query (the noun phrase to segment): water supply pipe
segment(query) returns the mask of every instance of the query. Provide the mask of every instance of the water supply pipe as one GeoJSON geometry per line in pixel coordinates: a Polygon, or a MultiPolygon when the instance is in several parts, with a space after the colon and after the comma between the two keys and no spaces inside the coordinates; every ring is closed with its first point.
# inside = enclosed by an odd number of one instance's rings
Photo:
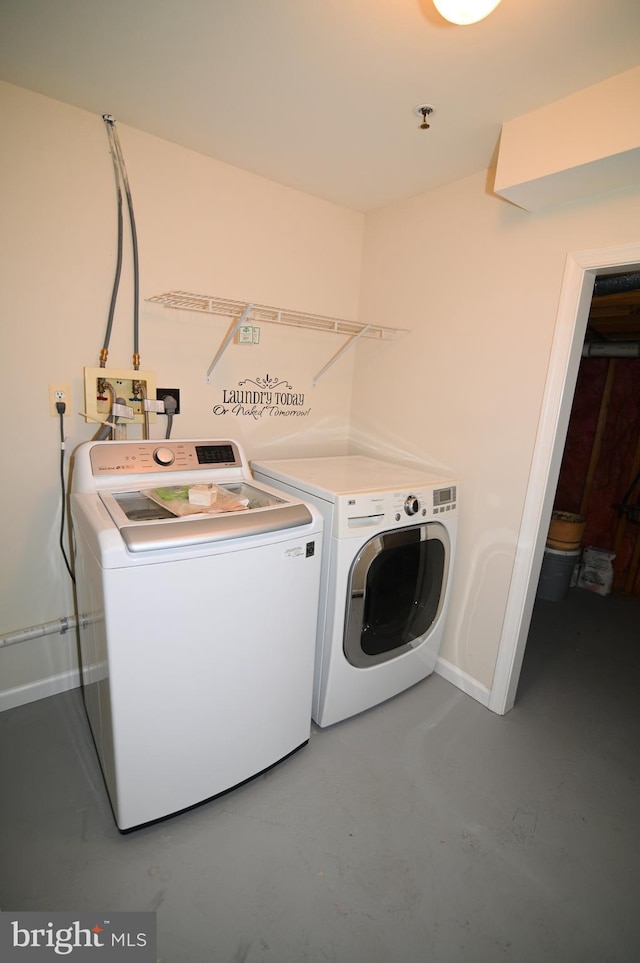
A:
{"type": "Polygon", "coordinates": [[[12,645],[53,634],[64,634],[71,629],[75,628],[78,624],[75,616],[67,616],[59,619],[13,632],[0,637],[0,648],[12,645]]]}
{"type": "Polygon", "coordinates": [[[594,341],[584,342],[582,350],[582,357],[636,358],[640,358],[640,342],[625,341],[619,342],[594,341]]]}

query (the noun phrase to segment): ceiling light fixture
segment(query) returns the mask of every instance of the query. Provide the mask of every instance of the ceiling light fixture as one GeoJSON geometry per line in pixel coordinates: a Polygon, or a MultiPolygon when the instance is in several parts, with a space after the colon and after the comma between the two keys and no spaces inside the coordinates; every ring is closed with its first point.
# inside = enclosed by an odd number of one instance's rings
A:
{"type": "Polygon", "coordinates": [[[499,4],[502,0],[433,0],[434,5],[443,18],[452,23],[459,25],[467,25],[475,23],[487,17],[499,4]]]}

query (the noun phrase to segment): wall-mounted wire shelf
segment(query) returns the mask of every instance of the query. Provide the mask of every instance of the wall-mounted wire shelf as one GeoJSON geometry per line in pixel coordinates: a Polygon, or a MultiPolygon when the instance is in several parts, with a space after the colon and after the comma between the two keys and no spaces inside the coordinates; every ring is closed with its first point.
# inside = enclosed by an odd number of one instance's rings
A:
{"type": "Polygon", "coordinates": [[[182,291],[173,291],[147,298],[148,302],[159,303],[166,307],[231,317],[232,325],[207,371],[205,380],[210,381],[210,375],[239,328],[246,324],[270,323],[349,336],[349,340],[318,373],[313,380],[313,384],[350,348],[362,337],[372,338],[383,341],[391,341],[407,333],[406,329],[399,329],[343,320],[315,314],[294,311],[182,291]]]}

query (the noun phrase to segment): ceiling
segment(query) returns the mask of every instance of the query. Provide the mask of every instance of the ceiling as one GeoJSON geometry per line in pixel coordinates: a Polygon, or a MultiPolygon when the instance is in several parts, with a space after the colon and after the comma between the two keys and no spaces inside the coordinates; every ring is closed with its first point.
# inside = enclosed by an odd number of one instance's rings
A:
{"type": "Polygon", "coordinates": [[[504,0],[491,16],[474,26],[456,27],[440,19],[430,0],[0,0],[0,78],[137,128],[283,184],[363,212],[488,169],[495,154],[502,123],[636,66],[640,61],[640,2],[631,0],[504,0]],[[435,106],[427,132],[419,129],[421,118],[413,109],[422,103],[435,106]]]}
{"type": "Polygon", "coordinates": [[[630,271],[622,274],[606,275],[596,278],[588,322],[585,340],[590,341],[636,342],[640,340],[640,271],[630,271]]]}

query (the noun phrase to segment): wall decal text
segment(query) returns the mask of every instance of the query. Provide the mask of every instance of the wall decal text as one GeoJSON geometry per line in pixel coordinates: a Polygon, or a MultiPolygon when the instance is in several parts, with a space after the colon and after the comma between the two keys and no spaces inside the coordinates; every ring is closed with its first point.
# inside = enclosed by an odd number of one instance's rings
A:
{"type": "Polygon", "coordinates": [[[269,376],[267,373],[264,377],[248,378],[238,382],[236,388],[221,388],[221,401],[212,408],[213,414],[217,416],[233,415],[237,417],[247,417],[257,420],[270,417],[287,417],[299,418],[308,416],[311,408],[305,406],[305,393],[295,390],[288,380],[269,376]]]}

